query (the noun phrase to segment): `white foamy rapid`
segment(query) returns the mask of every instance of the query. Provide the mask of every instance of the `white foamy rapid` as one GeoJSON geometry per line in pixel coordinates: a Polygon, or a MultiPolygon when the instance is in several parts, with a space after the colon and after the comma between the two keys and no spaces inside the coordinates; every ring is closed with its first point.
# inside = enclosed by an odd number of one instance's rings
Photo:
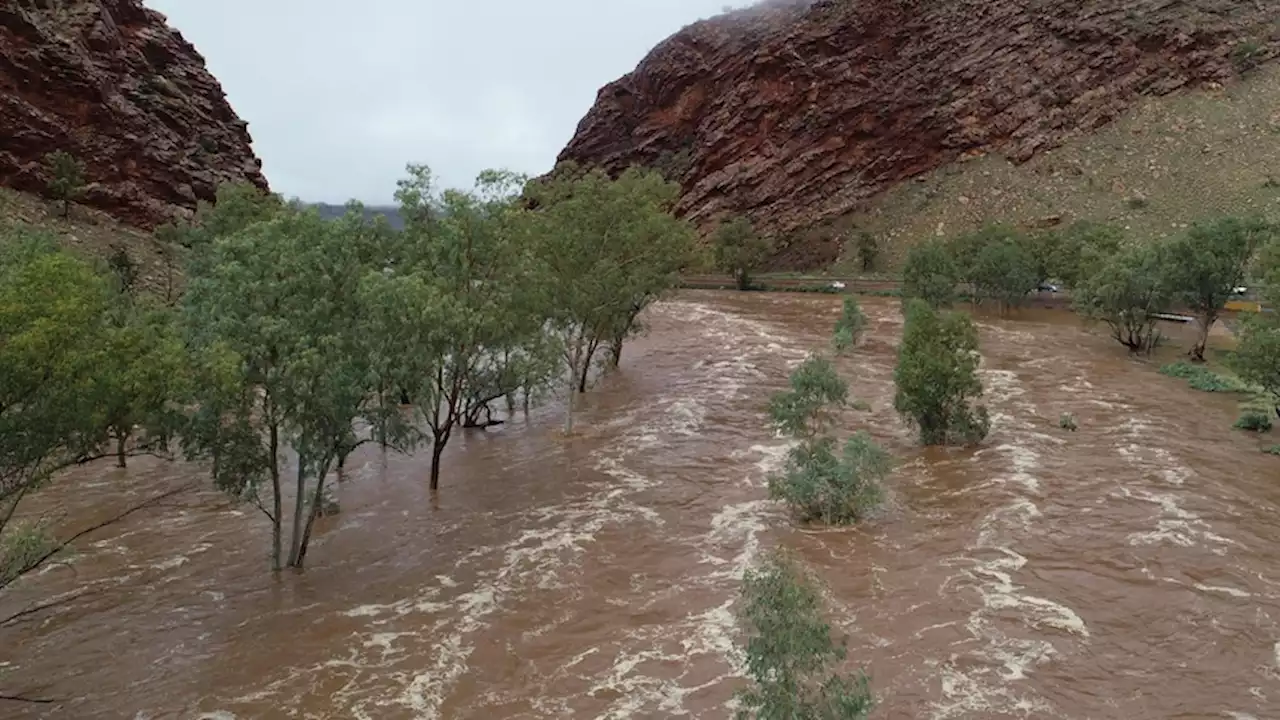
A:
{"type": "MultiPolygon", "coordinates": [[[[651,489],[672,481],[673,472],[664,472],[665,455],[677,455],[682,443],[707,443],[708,413],[739,406],[764,377],[763,363],[799,362],[807,353],[787,345],[777,328],[690,302],[669,302],[654,309],[668,323],[700,327],[698,353],[676,383],[657,396],[639,399],[630,411],[603,424],[617,438],[589,455],[589,465],[602,479],[588,482],[585,491],[562,503],[530,508],[503,521],[515,528],[514,537],[500,545],[478,548],[459,560],[449,577],[440,576],[413,595],[390,603],[353,605],[343,614],[358,625],[344,653],[308,668],[294,668],[240,701],[266,698],[281,701],[324,685],[334,707],[356,719],[409,712],[416,718],[443,718],[443,705],[460,679],[476,669],[471,662],[479,635],[532,593],[551,593],[550,597],[581,596],[575,569],[594,550],[601,531],[634,527],[696,553],[697,571],[677,579],[677,587],[659,591],[667,596],[677,592],[688,609],[673,621],[620,630],[609,646],[582,648],[553,675],[577,679],[590,699],[613,698],[599,718],[620,718],[682,715],[686,696],[734,675],[732,599],[741,576],[758,552],[759,539],[774,508],[759,499],[765,475],[781,463],[786,446],[764,443],[734,454],[701,485],[725,500],[689,535],[687,518],[667,518],[652,504],[651,489]],[[670,666],[687,667],[698,661],[717,664],[722,670],[697,678],[671,677],[670,666]],[[668,669],[662,677],[652,674],[654,665],[668,669]],[[347,679],[334,685],[336,672],[347,679]],[[386,692],[388,679],[398,689],[386,692]]],[[[538,714],[549,717],[568,716],[572,698],[546,696],[535,699],[538,714]]],[[[645,586],[628,606],[641,609],[660,598],[645,586]]],[[[760,428],[737,428],[726,431],[769,438],[762,421],[760,428]]],[[[527,633],[533,637],[549,628],[538,628],[527,633]]]]}

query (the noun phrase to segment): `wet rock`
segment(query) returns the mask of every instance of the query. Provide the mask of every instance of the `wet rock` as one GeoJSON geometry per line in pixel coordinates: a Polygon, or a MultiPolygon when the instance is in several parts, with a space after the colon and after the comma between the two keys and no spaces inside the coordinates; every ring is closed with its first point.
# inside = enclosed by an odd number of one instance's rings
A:
{"type": "Polygon", "coordinates": [[[0,8],[0,175],[0,185],[44,194],[48,178],[42,165],[44,154],[61,148],[83,160],[91,189],[81,200],[129,224],[148,229],[194,209],[198,199],[212,199],[216,186],[224,181],[248,181],[267,188],[246,124],[235,115],[216,79],[206,70],[203,57],[158,13],[144,7],[141,0],[68,0],[64,1],[6,0],[0,8]]]}
{"type": "MultiPolygon", "coordinates": [[[[1241,37],[1271,38],[1270,23],[1280,12],[1280,0],[1249,2],[1138,0],[849,0],[840,2],[771,2],[692,24],[658,45],[631,73],[604,87],[559,159],[597,165],[617,173],[633,163],[665,168],[679,154],[680,212],[705,228],[725,212],[745,213],[763,230],[785,236],[854,210],[893,185],[952,162],[997,153],[1018,163],[1061,144],[1066,138],[1105,126],[1141,97],[1227,82],[1239,76],[1230,59],[1241,37]]],[[[793,247],[776,257],[777,264],[802,267],[824,253],[793,247]]]]}

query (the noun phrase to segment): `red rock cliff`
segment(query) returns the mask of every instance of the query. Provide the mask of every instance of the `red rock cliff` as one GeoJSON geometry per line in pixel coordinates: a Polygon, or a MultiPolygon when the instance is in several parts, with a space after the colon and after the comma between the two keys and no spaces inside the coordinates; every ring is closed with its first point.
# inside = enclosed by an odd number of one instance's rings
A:
{"type": "Polygon", "coordinates": [[[143,7],[141,0],[0,0],[0,185],[37,193],[44,192],[47,180],[41,159],[47,152],[63,149],[84,161],[89,185],[81,200],[130,224],[148,229],[196,206],[197,199],[212,199],[217,185],[225,181],[246,180],[267,188],[246,125],[231,109],[217,80],[206,70],[202,56],[158,13],[143,7]]]}
{"type": "MultiPolygon", "coordinates": [[[[968,156],[998,151],[1017,163],[1119,116],[1137,96],[1163,94],[1198,84],[1229,81],[1256,64],[1276,56],[1280,41],[1280,0],[820,0],[809,2],[776,1],[689,25],[654,49],[632,73],[604,87],[559,160],[601,165],[614,172],[636,163],[661,168],[683,184],[679,212],[704,226],[725,212],[746,213],[761,227],[784,238],[852,210],[897,182],[968,156]]],[[[778,266],[813,266],[832,261],[839,245],[806,248],[804,240],[781,251],[778,266]]]]}

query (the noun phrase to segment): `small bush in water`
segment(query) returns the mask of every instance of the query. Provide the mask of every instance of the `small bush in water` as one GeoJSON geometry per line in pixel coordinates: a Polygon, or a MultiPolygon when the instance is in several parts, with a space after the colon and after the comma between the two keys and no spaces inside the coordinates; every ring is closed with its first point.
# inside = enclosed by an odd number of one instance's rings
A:
{"type": "Polygon", "coordinates": [[[1269,431],[1272,427],[1272,422],[1269,414],[1264,411],[1250,408],[1243,411],[1239,418],[1233,426],[1237,429],[1261,433],[1269,431]]]}
{"type": "Polygon", "coordinates": [[[1069,431],[1076,431],[1078,427],[1077,421],[1071,413],[1063,413],[1060,417],[1059,424],[1060,428],[1069,431]]]}
{"type": "Polygon", "coordinates": [[[862,336],[868,321],[854,297],[845,297],[843,304],[842,315],[835,325],[833,339],[833,345],[836,352],[842,353],[856,345],[862,336]]]}
{"type": "Polygon", "coordinates": [[[1264,449],[1264,452],[1276,456],[1280,456],[1280,444],[1276,444],[1264,449]]]}
{"type": "Polygon", "coordinates": [[[791,450],[783,473],[769,478],[770,496],[789,505],[801,521],[838,525],[855,523],[880,504],[883,494],[880,483],[892,469],[893,463],[891,456],[864,432],[859,432],[847,441],[841,454],[837,455],[835,438],[825,437],[805,441],[791,450]]]}
{"type": "Polygon", "coordinates": [[[926,445],[971,445],[982,441],[990,431],[990,422],[986,408],[975,403],[983,395],[983,386],[977,372],[980,362],[977,331],[972,321],[965,315],[937,310],[920,300],[912,299],[905,304],[906,320],[894,375],[896,387],[894,406],[903,419],[918,429],[922,443],[926,445]]]}
{"type": "Polygon", "coordinates": [[[783,553],[775,552],[744,576],[738,611],[745,643],[745,671],[752,684],[735,695],[740,707],[736,714],[737,720],[811,719],[863,720],[873,706],[873,699],[865,674],[842,675],[836,669],[846,656],[845,648],[833,639],[831,627],[823,618],[821,598],[812,577],[797,563],[783,553]]]}
{"type": "Polygon", "coordinates": [[[777,430],[794,437],[809,437],[819,432],[833,420],[830,414],[832,409],[846,406],[848,399],[848,387],[846,382],[840,378],[830,360],[824,357],[812,355],[793,371],[789,379],[790,390],[778,393],[771,398],[768,411],[772,423],[777,430]]]}

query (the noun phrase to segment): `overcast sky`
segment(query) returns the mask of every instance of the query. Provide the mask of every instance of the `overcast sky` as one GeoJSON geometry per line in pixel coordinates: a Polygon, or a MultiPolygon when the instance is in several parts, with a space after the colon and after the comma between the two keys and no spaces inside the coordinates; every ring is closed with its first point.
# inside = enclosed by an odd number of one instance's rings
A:
{"type": "Polygon", "coordinates": [[[444,185],[469,187],[480,170],[498,166],[532,174],[547,171],[603,85],[632,70],[650,48],[686,24],[748,2],[734,0],[364,0],[145,0],[197,47],[249,129],[274,191],[311,201],[342,202],[353,197],[368,203],[388,203],[406,162],[428,163],[444,185]]]}

